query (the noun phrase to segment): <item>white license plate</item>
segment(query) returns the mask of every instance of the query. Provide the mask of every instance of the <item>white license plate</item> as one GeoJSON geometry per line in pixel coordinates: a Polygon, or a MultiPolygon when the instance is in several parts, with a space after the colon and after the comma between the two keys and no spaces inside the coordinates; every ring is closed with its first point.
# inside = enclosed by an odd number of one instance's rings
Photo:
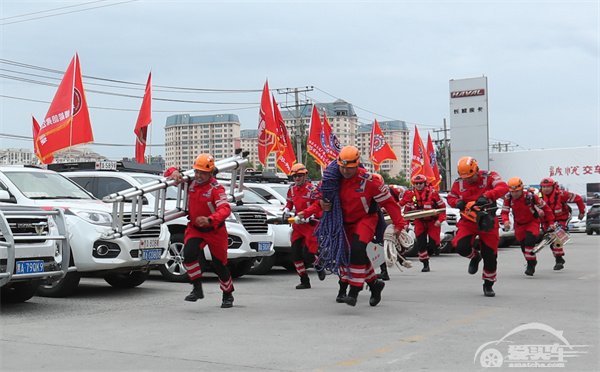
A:
{"type": "Polygon", "coordinates": [[[269,242],[258,242],[258,252],[263,252],[270,251],[271,243],[269,242]]]}
{"type": "Polygon", "coordinates": [[[142,250],[142,259],[145,260],[151,261],[155,260],[159,260],[161,257],[162,250],[160,249],[144,249],[146,250],[142,250]]]}
{"type": "Polygon", "coordinates": [[[141,239],[140,242],[139,248],[142,249],[154,248],[158,248],[159,246],[159,240],[157,239],[141,239]]]}
{"type": "Polygon", "coordinates": [[[31,261],[17,261],[16,264],[16,274],[20,274],[35,273],[44,272],[44,261],[40,260],[33,260],[31,261]]]}

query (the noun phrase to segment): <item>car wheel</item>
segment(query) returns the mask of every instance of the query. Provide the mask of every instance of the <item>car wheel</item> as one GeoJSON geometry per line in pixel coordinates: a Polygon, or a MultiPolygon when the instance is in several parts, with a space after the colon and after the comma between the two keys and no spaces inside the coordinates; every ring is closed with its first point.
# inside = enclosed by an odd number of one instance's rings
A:
{"type": "Polygon", "coordinates": [[[274,255],[270,256],[256,257],[249,273],[253,275],[263,275],[268,273],[275,264],[275,259],[274,255]]]}
{"type": "Polygon", "coordinates": [[[104,277],[105,281],[112,286],[116,288],[133,288],[138,286],[145,282],[149,275],[149,271],[133,271],[126,273],[119,273],[109,274],[104,277]]]}
{"type": "Polygon", "coordinates": [[[1,299],[0,297],[2,303],[19,303],[24,302],[30,299],[36,292],[40,284],[40,280],[30,280],[32,281],[15,282],[5,286],[1,290],[1,299]]]}
{"type": "Polygon", "coordinates": [[[165,279],[171,282],[187,282],[189,281],[186,269],[184,268],[183,263],[184,233],[175,233],[171,236],[171,240],[168,248],[167,257],[168,261],[164,264],[159,266],[159,270],[165,279]]]}
{"type": "Polygon", "coordinates": [[[242,261],[230,266],[230,271],[232,278],[238,278],[249,273],[254,263],[254,258],[251,259],[242,261]]]}
{"type": "Polygon", "coordinates": [[[593,230],[591,229],[586,229],[586,234],[589,235],[593,235],[593,230]]]}
{"type": "Polygon", "coordinates": [[[45,297],[65,297],[69,296],[75,292],[78,286],[81,277],[79,273],[75,272],[71,272],[64,275],[66,276],[57,281],[43,284],[38,288],[37,295],[45,297]]]}

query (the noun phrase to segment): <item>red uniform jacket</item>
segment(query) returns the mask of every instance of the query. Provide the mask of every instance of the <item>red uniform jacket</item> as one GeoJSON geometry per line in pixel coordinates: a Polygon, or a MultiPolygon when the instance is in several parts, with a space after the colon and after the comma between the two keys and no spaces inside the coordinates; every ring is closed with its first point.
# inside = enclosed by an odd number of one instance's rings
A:
{"type": "Polygon", "coordinates": [[[454,181],[450,192],[447,198],[448,204],[452,207],[456,207],[456,204],[460,199],[466,202],[475,201],[482,195],[491,200],[496,200],[504,196],[508,191],[508,186],[496,172],[480,170],[478,173],[478,180],[474,183],[470,183],[461,178],[454,181]]]}
{"type": "MultiPolygon", "coordinates": [[[[399,202],[400,206],[404,206],[405,213],[408,211],[421,210],[427,211],[428,210],[446,208],[445,202],[440,197],[438,193],[430,186],[426,186],[422,191],[415,189],[406,191],[399,202]]],[[[445,211],[436,216],[424,218],[421,220],[428,221],[435,221],[436,219],[441,223],[446,219],[446,215],[445,211]]]]}
{"type": "Polygon", "coordinates": [[[195,181],[191,181],[188,193],[189,222],[186,231],[186,238],[196,237],[200,237],[200,234],[224,228],[224,222],[231,213],[231,208],[227,200],[226,192],[223,186],[219,184],[215,178],[211,178],[209,182],[201,185],[195,181]],[[210,221],[210,226],[199,227],[195,225],[196,218],[202,216],[209,217],[210,221]]]}
{"type": "MultiPolygon", "coordinates": [[[[303,211],[318,200],[320,197],[318,192],[317,187],[310,182],[306,182],[299,186],[294,184],[289,187],[287,194],[287,200],[286,207],[290,210],[295,209],[296,213],[303,211]]],[[[320,217],[320,212],[315,217],[320,217]]],[[[306,218],[310,217],[309,215],[305,215],[306,218]]]]}
{"type": "MultiPolygon", "coordinates": [[[[385,208],[397,230],[401,230],[406,226],[406,222],[402,216],[400,208],[390,193],[389,188],[384,184],[382,179],[378,177],[374,177],[363,168],[359,168],[356,175],[350,179],[342,178],[339,193],[341,206],[343,214],[344,224],[349,225],[358,223],[359,221],[376,212],[376,203],[385,208]]],[[[310,215],[320,210],[320,203],[315,203],[305,210],[305,215],[310,215]]]]}
{"type": "Polygon", "coordinates": [[[543,224],[544,229],[548,228],[548,226],[554,224],[554,217],[552,211],[544,201],[532,192],[524,191],[521,197],[514,199],[510,193],[507,193],[504,198],[501,216],[503,221],[509,221],[509,212],[512,207],[514,221],[516,230],[520,226],[528,225],[533,222],[537,224],[539,230],[539,222],[543,224]]]}
{"type": "Polygon", "coordinates": [[[577,194],[556,188],[555,188],[550,195],[543,194],[543,199],[553,212],[556,221],[564,221],[568,220],[571,214],[571,210],[567,203],[576,203],[580,213],[585,213],[585,205],[581,196],[577,194]]]}

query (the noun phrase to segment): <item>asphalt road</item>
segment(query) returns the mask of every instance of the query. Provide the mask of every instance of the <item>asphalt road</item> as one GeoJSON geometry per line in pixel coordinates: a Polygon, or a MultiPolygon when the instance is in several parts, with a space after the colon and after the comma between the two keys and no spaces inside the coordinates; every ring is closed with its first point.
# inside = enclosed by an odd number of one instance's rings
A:
{"type": "Polygon", "coordinates": [[[218,283],[214,277],[207,278],[204,287],[206,298],[193,304],[182,301],[192,286],[185,284],[164,282],[158,275],[134,290],[115,290],[101,279],[83,279],[78,293],[73,297],[61,299],[34,297],[26,303],[2,307],[0,322],[0,369],[27,371],[55,370],[144,371],[204,370],[209,371],[319,371],[340,370],[363,371],[484,371],[490,369],[482,366],[502,362],[502,367],[493,370],[536,370],[541,363],[563,363],[554,370],[575,371],[600,371],[599,267],[600,237],[574,233],[567,249],[565,270],[552,271],[554,261],[549,249],[541,250],[536,275],[528,278],[523,273],[525,263],[519,248],[500,249],[496,298],[483,297],[481,272],[473,276],[467,274],[468,260],[456,255],[443,255],[432,259],[430,273],[420,273],[420,263],[405,271],[391,270],[392,279],[386,283],[382,301],[376,308],[368,305],[369,291],[362,291],[356,308],[336,303],[337,280],[331,276],[321,283],[311,270],[312,290],[294,290],[298,277],[281,269],[264,276],[246,276],[235,281],[235,306],[230,309],[221,309],[218,283]],[[507,336],[502,342],[490,344],[476,356],[481,345],[507,336]]]}

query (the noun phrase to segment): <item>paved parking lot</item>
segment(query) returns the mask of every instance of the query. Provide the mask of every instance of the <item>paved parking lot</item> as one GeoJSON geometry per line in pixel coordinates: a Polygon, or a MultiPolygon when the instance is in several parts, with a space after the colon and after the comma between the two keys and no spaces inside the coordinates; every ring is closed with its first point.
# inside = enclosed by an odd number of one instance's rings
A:
{"type": "Polygon", "coordinates": [[[483,297],[480,272],[474,276],[467,275],[468,260],[456,255],[443,255],[432,259],[430,273],[420,273],[420,264],[403,272],[394,269],[383,293],[383,301],[375,308],[368,306],[369,291],[362,291],[356,308],[336,303],[337,281],[331,276],[321,283],[311,271],[313,289],[294,290],[298,280],[295,274],[280,270],[264,276],[246,276],[235,281],[235,307],[221,310],[218,283],[213,276],[204,285],[206,298],[196,303],[182,301],[191,288],[188,284],[168,283],[156,276],[137,289],[116,291],[100,279],[83,279],[77,295],[67,299],[33,298],[25,304],[3,306],[0,323],[0,370],[121,370],[294,371],[312,370],[395,371],[445,371],[486,370],[481,361],[497,363],[497,359],[485,359],[475,355],[481,345],[497,340],[515,330],[504,342],[490,345],[501,354],[502,370],[536,370],[533,364],[526,368],[511,368],[508,364],[520,355],[521,360],[543,362],[556,360],[562,355],[563,364],[559,371],[598,371],[600,344],[599,287],[600,237],[575,234],[568,245],[565,269],[559,272],[552,271],[553,259],[549,248],[541,251],[535,277],[524,276],[524,260],[519,248],[500,249],[498,280],[495,299],[483,297]],[[561,338],[552,333],[552,329],[563,331],[561,338]]]}

